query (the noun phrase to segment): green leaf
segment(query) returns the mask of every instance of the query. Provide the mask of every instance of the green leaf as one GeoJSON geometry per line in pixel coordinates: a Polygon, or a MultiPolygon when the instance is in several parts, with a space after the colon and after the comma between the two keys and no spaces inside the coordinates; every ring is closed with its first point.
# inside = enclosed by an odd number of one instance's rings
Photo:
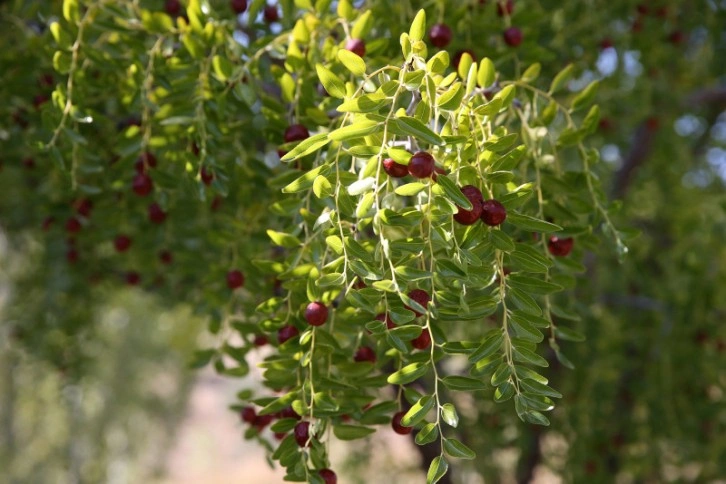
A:
{"type": "Polygon", "coordinates": [[[416,118],[405,116],[400,116],[402,117],[392,119],[388,121],[389,127],[391,129],[397,134],[411,136],[413,136],[430,144],[440,146],[444,145],[444,141],[438,134],[434,133],[431,129],[416,118]]]}
{"type": "Polygon", "coordinates": [[[524,390],[535,394],[540,395],[546,396],[554,398],[562,398],[562,394],[547,385],[534,380],[527,379],[523,380],[520,380],[520,385],[524,390]]]}
{"type": "Polygon", "coordinates": [[[233,73],[233,65],[230,60],[225,57],[219,55],[215,55],[212,59],[212,65],[215,73],[217,77],[220,81],[225,82],[232,77],[233,73]]]}
{"type": "Polygon", "coordinates": [[[536,366],[545,367],[550,366],[546,359],[535,353],[525,348],[515,346],[513,349],[513,357],[514,361],[531,364],[536,366]]]}
{"type": "Polygon", "coordinates": [[[530,410],[525,412],[524,412],[522,416],[524,421],[528,422],[533,424],[545,426],[549,426],[550,422],[546,416],[537,411],[530,410]]]}
{"type": "Polygon", "coordinates": [[[413,196],[417,194],[428,186],[420,182],[414,182],[406,184],[400,186],[395,189],[395,194],[402,196],[413,196]]]}
{"type": "Polygon", "coordinates": [[[554,232],[564,230],[560,226],[541,220],[535,218],[530,216],[515,212],[511,212],[507,214],[507,221],[522,229],[534,232],[554,232]]]}
{"type": "Polygon", "coordinates": [[[550,95],[554,93],[564,86],[572,77],[574,70],[574,66],[571,64],[569,64],[561,71],[555,76],[551,84],[549,91],[550,95]]]}
{"type": "Polygon", "coordinates": [[[469,355],[468,359],[472,364],[484,359],[492,355],[500,349],[504,340],[504,336],[501,330],[496,330],[495,333],[485,339],[482,343],[474,352],[469,355]]]}
{"type": "Polygon", "coordinates": [[[426,414],[433,408],[435,401],[430,395],[426,395],[418,400],[401,419],[401,424],[407,427],[412,427],[425,418],[426,414]]]}
{"type": "Polygon", "coordinates": [[[294,180],[282,189],[282,193],[294,193],[311,189],[315,179],[320,174],[328,174],[330,167],[326,165],[322,165],[311,170],[294,180]]]}
{"type": "Polygon", "coordinates": [[[576,342],[582,342],[586,340],[585,336],[578,331],[565,327],[559,326],[555,326],[555,335],[557,339],[576,342]]]}
{"type": "Polygon", "coordinates": [[[364,60],[359,56],[350,51],[341,48],[338,52],[338,58],[345,67],[352,73],[356,76],[361,77],[365,75],[366,70],[366,66],[364,60]]]}
{"type": "Polygon", "coordinates": [[[517,337],[531,342],[538,343],[544,339],[544,336],[541,331],[532,325],[525,321],[511,318],[509,321],[510,326],[513,330],[516,336],[517,337]]]}
{"type": "Polygon", "coordinates": [[[596,95],[599,85],[599,80],[593,81],[574,98],[572,102],[571,109],[573,112],[591,103],[596,95]]]}
{"type": "Polygon", "coordinates": [[[515,245],[510,236],[501,230],[490,230],[489,234],[492,245],[496,248],[504,252],[511,252],[515,250],[515,245]]]}
{"type": "Polygon", "coordinates": [[[331,140],[338,141],[343,141],[358,138],[372,134],[378,131],[382,128],[383,124],[378,122],[366,119],[360,119],[349,125],[341,127],[329,133],[328,136],[331,140]]]}
{"type": "Polygon", "coordinates": [[[499,366],[493,374],[491,378],[491,385],[497,387],[509,380],[512,374],[512,368],[507,362],[503,362],[499,366]]]}
{"type": "Polygon", "coordinates": [[[494,64],[490,59],[485,57],[480,63],[477,75],[477,84],[482,88],[486,88],[492,85],[495,79],[496,70],[494,64]]]}
{"type": "Polygon", "coordinates": [[[445,403],[441,408],[441,414],[444,421],[450,426],[455,428],[458,426],[459,418],[454,405],[450,403],[445,403]]]}
{"type": "Polygon", "coordinates": [[[510,85],[504,87],[495,95],[494,99],[501,99],[502,103],[502,108],[506,108],[511,104],[514,99],[516,93],[514,85],[510,84],[510,85]]]}
{"type": "Polygon", "coordinates": [[[600,118],[600,109],[598,105],[593,105],[590,109],[583,122],[581,130],[584,134],[588,135],[594,133],[598,126],[600,118]]]}
{"type": "Polygon", "coordinates": [[[340,424],[333,426],[333,432],[336,437],[341,440],[346,441],[354,440],[366,437],[374,433],[377,431],[373,428],[361,426],[340,424]]]}
{"type": "Polygon", "coordinates": [[[426,15],[425,10],[421,9],[418,12],[412,23],[408,34],[411,41],[414,42],[422,40],[424,36],[426,27],[426,15]]]}
{"type": "Polygon", "coordinates": [[[441,455],[434,458],[431,463],[428,470],[427,475],[427,484],[434,484],[440,480],[444,476],[448,470],[448,463],[444,457],[441,455]]]}
{"type": "Polygon", "coordinates": [[[277,245],[286,248],[294,248],[298,247],[303,244],[298,238],[292,235],[268,229],[267,233],[271,240],[277,245]]]}
{"type": "Polygon", "coordinates": [[[461,83],[457,82],[437,98],[437,105],[440,109],[449,110],[455,110],[459,108],[463,99],[465,92],[461,83]]]}
{"type": "Polygon", "coordinates": [[[535,63],[528,67],[525,71],[522,76],[521,80],[526,83],[530,83],[537,79],[541,71],[541,63],[535,63]]]}
{"type": "Polygon", "coordinates": [[[416,445],[424,445],[435,441],[438,436],[438,425],[435,423],[428,423],[416,434],[415,441],[416,445]]]}
{"type": "Polygon", "coordinates": [[[376,111],[389,103],[388,99],[383,93],[378,92],[369,94],[347,100],[337,107],[337,112],[366,113],[376,111]]]}
{"type": "Polygon", "coordinates": [[[63,16],[68,22],[73,23],[78,23],[80,19],[79,6],[78,0],[64,0],[62,10],[63,16]]]}
{"type": "Polygon", "coordinates": [[[465,445],[459,441],[455,439],[445,439],[443,446],[444,450],[449,456],[458,458],[467,459],[473,459],[476,457],[476,453],[465,445]]]}
{"type": "Polygon", "coordinates": [[[509,287],[508,296],[512,298],[517,306],[525,312],[538,316],[542,314],[542,310],[535,300],[526,292],[514,287],[509,287]]]}
{"type": "Polygon", "coordinates": [[[564,366],[570,369],[575,369],[575,365],[560,351],[556,349],[555,353],[557,360],[564,366]]]}
{"type": "Polygon", "coordinates": [[[451,179],[446,176],[441,175],[437,177],[437,184],[443,189],[444,195],[457,205],[465,210],[471,210],[473,207],[470,200],[462,193],[460,189],[451,179]]]}
{"type": "Polygon", "coordinates": [[[317,198],[326,198],[331,196],[334,192],[332,185],[328,179],[322,175],[318,175],[314,181],[313,186],[313,191],[317,198]]]}
{"type": "Polygon", "coordinates": [[[442,379],[442,381],[447,388],[453,391],[475,391],[487,389],[487,386],[485,382],[481,380],[469,377],[459,376],[451,375],[453,376],[448,376],[442,379]]]}
{"type": "Polygon", "coordinates": [[[494,395],[495,402],[500,403],[504,402],[510,399],[515,394],[516,390],[515,386],[511,382],[507,381],[496,388],[494,395]]]}
{"type": "Polygon", "coordinates": [[[356,196],[366,192],[372,189],[375,184],[376,179],[372,177],[368,177],[357,181],[348,186],[347,189],[348,193],[353,196],[356,196]]]}
{"type": "Polygon", "coordinates": [[[336,98],[343,99],[346,95],[345,85],[341,79],[331,71],[321,64],[317,64],[316,67],[317,74],[325,90],[332,96],[336,98]]]}
{"type": "Polygon", "coordinates": [[[390,375],[387,379],[388,383],[396,385],[401,385],[413,382],[414,381],[426,374],[429,369],[428,362],[416,362],[408,365],[390,375]]]}

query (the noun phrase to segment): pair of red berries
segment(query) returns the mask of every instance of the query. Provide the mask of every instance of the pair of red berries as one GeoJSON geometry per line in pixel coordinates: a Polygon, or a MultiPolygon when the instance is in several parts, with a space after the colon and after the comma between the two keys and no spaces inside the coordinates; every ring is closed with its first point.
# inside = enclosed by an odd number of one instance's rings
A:
{"type": "Polygon", "coordinates": [[[389,176],[396,178],[402,178],[408,174],[421,179],[430,177],[436,171],[435,161],[432,155],[427,152],[420,151],[412,155],[408,165],[403,165],[396,162],[392,159],[385,159],[383,162],[384,169],[389,176]]]}
{"type": "Polygon", "coordinates": [[[472,209],[468,211],[458,206],[458,212],[454,215],[454,219],[459,223],[463,225],[471,225],[480,219],[487,225],[492,226],[497,226],[504,222],[507,215],[505,207],[498,201],[494,199],[484,200],[481,191],[476,187],[472,185],[467,185],[461,188],[461,191],[472,204],[472,209]]]}
{"type": "MultiPolygon", "coordinates": [[[[425,290],[419,289],[414,289],[408,293],[408,297],[426,309],[431,299],[429,294],[425,290]]],[[[431,338],[429,330],[423,330],[419,336],[411,341],[412,346],[416,349],[423,350],[429,347],[431,343],[431,338]]],[[[408,310],[413,311],[417,318],[424,314],[409,306],[405,306],[408,310]]]]}

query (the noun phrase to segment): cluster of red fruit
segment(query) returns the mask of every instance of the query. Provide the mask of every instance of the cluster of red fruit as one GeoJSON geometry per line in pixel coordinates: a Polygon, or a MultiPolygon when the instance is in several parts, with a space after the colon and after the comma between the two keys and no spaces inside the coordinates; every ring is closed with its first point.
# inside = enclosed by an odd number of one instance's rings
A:
{"type": "MultiPolygon", "coordinates": [[[[429,39],[432,45],[439,48],[444,48],[451,42],[453,35],[451,28],[447,25],[443,23],[433,25],[429,31],[429,39]]],[[[511,47],[517,47],[523,42],[523,35],[520,29],[515,26],[510,26],[504,30],[502,35],[505,43],[511,47]]],[[[514,10],[514,0],[499,0],[497,3],[497,12],[500,17],[510,17],[514,10]]],[[[453,59],[455,67],[458,67],[458,62],[464,52],[468,52],[475,59],[473,52],[469,50],[456,52],[453,59]]],[[[480,0],[482,6],[486,1],[480,0]]]]}
{"type": "MultiPolygon", "coordinates": [[[[182,7],[180,0],[166,0],[165,5],[165,9],[166,13],[173,17],[183,16],[182,7]]],[[[265,5],[263,12],[263,17],[266,22],[269,23],[275,22],[279,20],[279,14],[277,6],[273,5],[265,5]]],[[[230,0],[229,4],[232,11],[238,15],[244,13],[247,9],[248,4],[247,0],[230,0]]]]}

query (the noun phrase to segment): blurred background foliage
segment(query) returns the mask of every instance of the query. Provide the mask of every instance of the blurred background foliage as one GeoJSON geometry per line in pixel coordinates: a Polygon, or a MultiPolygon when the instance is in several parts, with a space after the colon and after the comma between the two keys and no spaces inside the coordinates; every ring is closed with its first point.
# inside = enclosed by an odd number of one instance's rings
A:
{"type": "MultiPolygon", "coordinates": [[[[379,37],[378,56],[397,51],[397,38],[420,6],[441,14],[457,34],[449,50],[467,49],[495,60],[499,69],[511,76],[535,60],[543,64],[543,77],[550,78],[570,61],[579,69],[573,90],[601,77],[598,99],[604,116],[594,142],[604,161],[598,172],[612,197],[622,200],[616,226],[640,230],[624,263],[618,263],[614,249],[586,256],[587,271],[575,290],[582,320],[576,323],[588,342],[566,348],[577,369],[572,371],[552,364],[551,384],[566,396],[546,430],[522,424],[508,407],[494,404],[488,393],[448,395],[459,407],[467,442],[481,457],[457,466],[451,479],[462,482],[527,482],[545,468],[569,482],[715,482],[726,477],[726,325],[726,71],[726,4],[722,1],[516,1],[512,18],[497,16],[494,2],[427,2],[372,0],[363,3],[373,11],[379,37]],[[511,22],[521,27],[526,40],[515,53],[501,44],[500,31],[511,22]]],[[[165,453],[173,441],[194,376],[187,366],[204,326],[222,318],[219,308],[229,303],[220,291],[224,272],[243,250],[256,251],[265,244],[262,240],[227,248],[220,240],[232,234],[243,238],[253,228],[267,223],[262,209],[255,220],[239,220],[237,206],[262,207],[266,195],[215,185],[214,190],[189,182],[188,190],[202,192],[196,201],[181,200],[184,215],[173,221],[181,240],[166,240],[163,232],[143,227],[147,207],[129,201],[130,217],[116,214],[122,198],[103,198],[86,186],[71,194],[66,180],[52,169],[53,157],[35,150],[50,138],[50,93],[64,77],[52,70],[53,41],[47,27],[60,13],[60,2],[0,1],[0,229],[2,233],[0,268],[0,478],[15,482],[143,482],[162,473],[165,453]],[[116,219],[116,226],[136,230],[138,251],[125,267],[113,261],[112,229],[71,242],[62,228],[84,197],[95,198],[94,217],[116,219]],[[157,249],[165,244],[173,249],[178,270],[168,271],[157,260],[157,249]],[[145,271],[141,291],[124,285],[130,270],[145,271]],[[216,192],[226,194],[221,211],[211,218],[207,209],[216,192]],[[73,256],[94,255],[81,270],[70,271],[73,256]],[[156,285],[158,275],[169,283],[156,285]]],[[[281,143],[285,114],[278,113],[256,132],[248,118],[233,127],[261,139],[262,147],[223,146],[214,156],[230,158],[250,150],[246,165],[225,164],[219,172],[227,181],[249,176],[263,186],[271,172],[263,157],[281,143]]],[[[345,482],[371,482],[363,454],[385,464],[380,473],[395,472],[397,463],[374,456],[401,441],[354,444],[351,458],[340,457],[345,482]]],[[[132,102],[127,106],[107,106],[112,115],[93,136],[109,136],[109,145],[119,145],[140,104],[132,102]]],[[[138,31],[127,60],[118,52],[119,69],[97,73],[102,81],[115,88],[129,75],[128,64],[141,64],[151,46],[138,31]]],[[[280,26],[250,25],[242,15],[238,36],[252,39],[280,31],[280,26]]],[[[186,162],[191,140],[180,137],[170,156],[186,162]]],[[[164,1],[131,1],[135,7],[163,12],[164,1]]],[[[286,1],[282,29],[292,26],[292,1],[286,1]]],[[[227,12],[226,1],[210,2],[220,12],[227,12]]],[[[108,161],[111,152],[89,155],[108,161]]]]}

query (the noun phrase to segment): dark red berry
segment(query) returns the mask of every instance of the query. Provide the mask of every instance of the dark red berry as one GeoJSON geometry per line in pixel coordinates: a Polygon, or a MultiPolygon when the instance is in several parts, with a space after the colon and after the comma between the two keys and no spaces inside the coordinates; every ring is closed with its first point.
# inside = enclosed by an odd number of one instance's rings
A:
{"type": "Polygon", "coordinates": [[[74,248],[69,248],[66,253],[66,257],[67,261],[71,264],[75,264],[78,260],[78,253],[76,249],[74,248]]]}
{"type": "Polygon", "coordinates": [[[289,418],[298,419],[298,421],[301,417],[295,411],[292,407],[285,407],[280,413],[280,418],[289,418]]]}
{"type": "Polygon", "coordinates": [[[41,94],[34,96],[33,104],[36,109],[38,109],[44,104],[49,101],[50,98],[47,95],[41,94]]]}
{"type": "Polygon", "coordinates": [[[93,206],[93,202],[86,198],[82,198],[74,201],[73,206],[77,213],[85,217],[89,217],[93,206]]]}
{"type": "Polygon", "coordinates": [[[294,428],[294,436],[295,440],[300,447],[304,447],[307,445],[309,438],[309,429],[310,423],[306,421],[303,421],[296,424],[294,428]]]}
{"type": "Polygon", "coordinates": [[[455,53],[452,59],[452,63],[455,69],[459,70],[458,69],[459,64],[464,53],[468,53],[472,58],[473,61],[476,61],[476,56],[474,52],[472,50],[468,49],[463,49],[465,50],[460,50],[455,53]]]}
{"type": "Polygon", "coordinates": [[[230,6],[233,11],[237,14],[240,14],[244,12],[247,8],[247,0],[230,0],[230,6]]]}
{"type": "Polygon", "coordinates": [[[420,350],[423,350],[429,347],[431,343],[431,339],[430,334],[428,330],[424,329],[419,336],[411,341],[413,347],[420,350]]]}
{"type": "Polygon", "coordinates": [[[482,206],[481,219],[486,225],[493,226],[497,226],[504,222],[507,215],[505,207],[498,201],[494,199],[491,199],[483,201],[482,206]]]}
{"type": "Polygon", "coordinates": [[[323,480],[325,484],[337,484],[337,475],[330,469],[326,468],[319,471],[319,475],[323,480]]]}
{"type": "Polygon", "coordinates": [[[299,332],[297,328],[291,325],[287,325],[279,329],[277,334],[278,338],[278,344],[282,344],[291,339],[299,335],[299,332]]]}
{"type": "MultiPolygon", "coordinates": [[[[418,289],[414,289],[408,293],[409,298],[410,298],[422,306],[422,307],[427,308],[428,302],[430,301],[430,297],[428,293],[424,290],[418,289]]],[[[424,314],[415,310],[410,307],[406,306],[406,309],[413,311],[417,316],[421,316],[424,314]]]]}
{"type": "Polygon", "coordinates": [[[166,265],[170,265],[173,261],[173,257],[171,252],[167,250],[164,250],[159,253],[159,258],[162,263],[166,265]]]}
{"type": "Polygon", "coordinates": [[[417,178],[426,178],[431,176],[434,171],[435,161],[432,155],[427,152],[419,151],[412,156],[408,166],[408,170],[411,175],[417,178]]]}
{"type": "Polygon", "coordinates": [[[685,34],[681,31],[673,31],[668,37],[668,41],[674,44],[674,45],[678,45],[684,42],[685,38],[685,34]]]}
{"type": "Polygon", "coordinates": [[[504,40],[506,44],[512,47],[516,47],[520,45],[523,39],[522,33],[520,29],[516,27],[509,27],[504,31],[503,36],[504,40]]]}
{"type": "Polygon", "coordinates": [[[160,224],[164,222],[167,216],[167,213],[163,211],[161,207],[156,203],[152,203],[148,208],[148,216],[150,221],[156,224],[160,224]]]}
{"type": "Polygon", "coordinates": [[[376,363],[376,354],[372,348],[364,346],[359,348],[356,352],[354,357],[354,361],[359,362],[365,362],[376,363]]]}
{"type": "Polygon", "coordinates": [[[55,222],[55,218],[51,216],[45,218],[42,224],[42,227],[43,231],[49,231],[51,227],[54,222],[55,222]]]}
{"type": "Polygon", "coordinates": [[[600,48],[603,50],[614,47],[613,41],[609,38],[605,38],[600,41],[600,48]]]}
{"type": "Polygon", "coordinates": [[[114,239],[114,244],[116,251],[120,252],[124,252],[130,248],[132,241],[128,236],[124,235],[119,235],[114,239]]]}
{"type": "Polygon", "coordinates": [[[259,415],[254,419],[253,425],[258,429],[256,430],[261,431],[274,420],[274,415],[259,415]]]}
{"type": "Polygon", "coordinates": [[[472,204],[472,209],[468,211],[458,206],[458,211],[454,216],[454,220],[463,225],[472,225],[479,219],[482,214],[483,206],[483,197],[481,191],[476,187],[472,185],[467,185],[461,188],[461,191],[472,204]]]}
{"type": "Polygon", "coordinates": [[[553,256],[562,257],[569,255],[574,245],[574,241],[572,237],[566,238],[560,238],[556,236],[550,236],[548,243],[548,250],[553,256]]]}
{"type": "Polygon", "coordinates": [[[404,416],[406,412],[401,411],[394,414],[392,418],[391,424],[394,431],[399,434],[404,435],[410,434],[413,429],[412,427],[407,427],[402,425],[401,422],[402,417],[404,416]]]}
{"type": "Polygon", "coordinates": [[[643,4],[640,4],[636,6],[636,8],[637,12],[642,15],[647,15],[649,12],[649,8],[647,5],[643,4]]]}
{"type": "Polygon", "coordinates": [[[452,32],[450,28],[445,24],[435,24],[429,31],[429,38],[431,42],[435,47],[442,48],[446,47],[451,41],[452,37],[452,32]]]}
{"type": "Polygon", "coordinates": [[[351,38],[346,42],[345,49],[352,52],[357,55],[361,57],[365,55],[366,51],[365,42],[361,39],[351,38]]]}
{"type": "Polygon", "coordinates": [[[45,75],[40,76],[38,80],[38,83],[41,87],[48,88],[53,86],[55,82],[52,74],[43,74],[45,75]]]}
{"type": "Polygon", "coordinates": [[[240,414],[241,418],[243,421],[251,424],[254,423],[257,416],[255,409],[252,407],[248,406],[243,408],[240,414]]]}
{"type": "Polygon", "coordinates": [[[271,5],[266,5],[263,11],[263,17],[266,23],[271,23],[279,21],[279,14],[277,6],[271,5]]]}
{"type": "Polygon", "coordinates": [[[132,184],[132,188],[135,193],[139,196],[146,196],[150,194],[153,188],[153,183],[151,178],[147,174],[143,173],[138,173],[134,178],[132,184]]]}
{"type": "Polygon", "coordinates": [[[243,274],[240,270],[230,270],[226,276],[226,280],[228,288],[233,290],[244,286],[245,278],[243,274]]]}
{"type": "Polygon", "coordinates": [[[214,173],[210,171],[207,170],[206,167],[202,167],[200,171],[200,176],[203,183],[208,186],[211,184],[214,178],[214,173]]]}
{"type": "Polygon", "coordinates": [[[222,197],[218,195],[216,195],[213,199],[211,204],[210,205],[210,209],[213,211],[218,211],[222,203],[222,197]]]}
{"type": "Polygon", "coordinates": [[[179,15],[181,10],[181,5],[179,0],[166,0],[165,5],[165,12],[171,16],[175,17],[179,15]]]}
{"type": "Polygon", "coordinates": [[[127,284],[133,286],[137,286],[140,282],[140,276],[137,272],[133,271],[131,271],[126,273],[125,278],[127,284]]]}
{"type": "Polygon", "coordinates": [[[388,329],[391,329],[396,327],[395,323],[392,321],[389,315],[384,313],[381,313],[376,316],[376,320],[383,322],[385,322],[388,329]]]}
{"type": "Polygon", "coordinates": [[[657,117],[652,116],[646,119],[646,126],[649,131],[653,132],[658,130],[659,128],[660,123],[657,117]]]}
{"type": "Polygon", "coordinates": [[[275,432],[273,435],[276,440],[278,441],[282,441],[287,435],[287,433],[283,432],[275,432]]]}
{"type": "Polygon", "coordinates": [[[313,326],[318,326],[322,325],[327,321],[328,315],[328,308],[321,302],[312,302],[307,305],[305,312],[305,318],[308,323],[313,326]]]}
{"type": "Polygon", "coordinates": [[[288,143],[296,141],[300,141],[306,139],[310,136],[308,129],[304,125],[300,124],[293,124],[288,127],[285,131],[284,136],[284,142],[288,143]]]}
{"type": "Polygon", "coordinates": [[[147,151],[138,157],[134,165],[135,169],[138,173],[144,173],[147,168],[155,168],[157,165],[157,160],[155,156],[151,153],[147,151]]]}
{"type": "Polygon", "coordinates": [[[264,346],[268,344],[268,338],[264,335],[256,335],[253,341],[253,344],[257,347],[259,347],[264,346]]]}
{"type": "Polygon", "coordinates": [[[506,14],[511,16],[513,12],[514,7],[513,0],[499,0],[497,4],[497,12],[498,16],[502,17],[506,14]]]}
{"type": "Polygon", "coordinates": [[[408,168],[406,165],[400,164],[389,158],[390,159],[384,159],[383,164],[384,169],[389,176],[396,178],[402,178],[408,174],[408,168]]]}
{"type": "Polygon", "coordinates": [[[26,169],[32,169],[35,167],[35,163],[33,158],[28,157],[28,158],[23,158],[22,163],[26,169]]]}
{"type": "Polygon", "coordinates": [[[77,233],[81,230],[82,226],[80,222],[77,218],[73,217],[71,217],[71,218],[67,220],[65,227],[67,232],[72,233],[77,233]]]}

